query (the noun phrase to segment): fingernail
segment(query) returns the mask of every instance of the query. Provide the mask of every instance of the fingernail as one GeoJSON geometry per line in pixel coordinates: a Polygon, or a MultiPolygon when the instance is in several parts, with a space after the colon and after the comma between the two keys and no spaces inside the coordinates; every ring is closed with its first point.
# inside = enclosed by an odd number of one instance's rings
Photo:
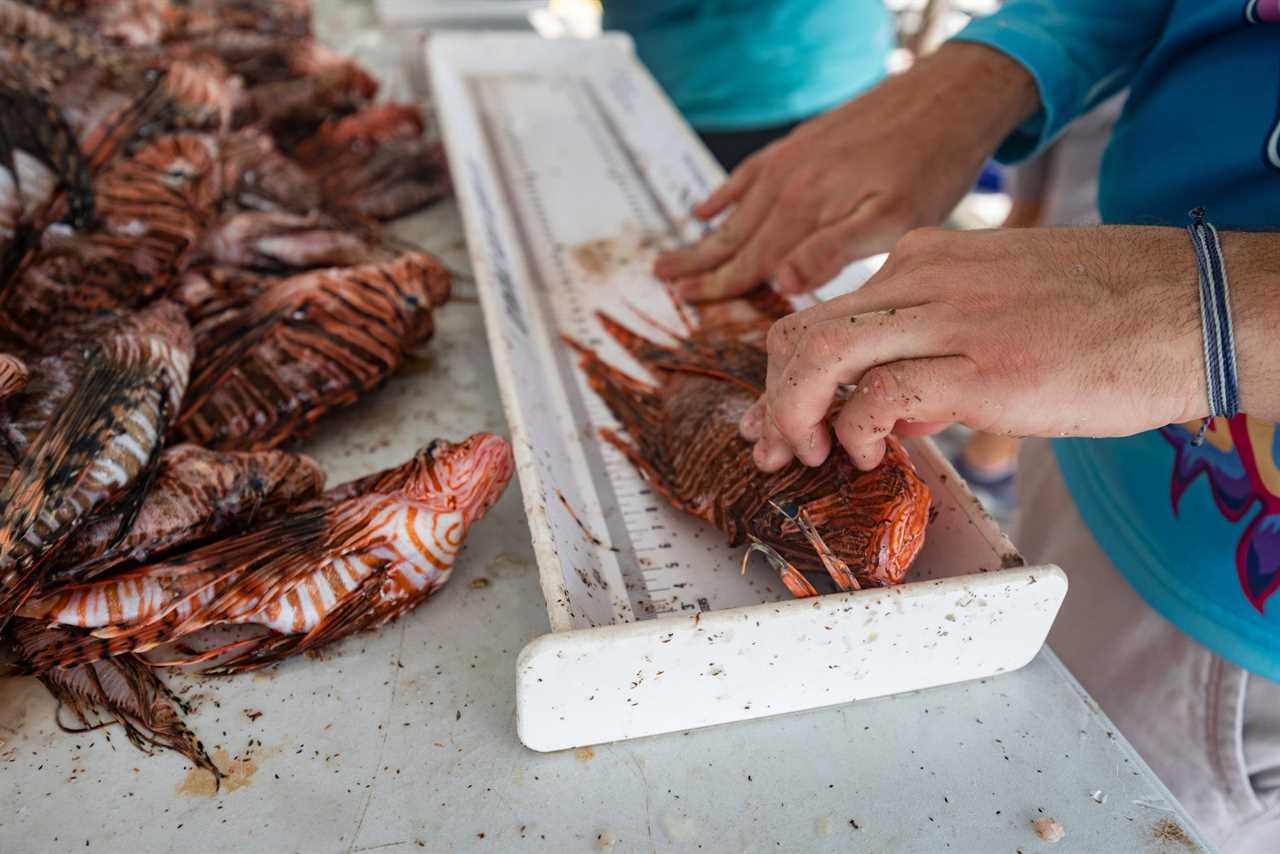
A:
{"type": "Polygon", "coordinates": [[[785,267],[774,277],[774,284],[776,289],[784,293],[794,293],[800,290],[800,283],[798,277],[791,267],[785,267]]]}
{"type": "Polygon", "coordinates": [[[765,442],[761,441],[757,441],[753,446],[752,455],[753,461],[757,468],[763,468],[767,461],[767,450],[765,442]]]}

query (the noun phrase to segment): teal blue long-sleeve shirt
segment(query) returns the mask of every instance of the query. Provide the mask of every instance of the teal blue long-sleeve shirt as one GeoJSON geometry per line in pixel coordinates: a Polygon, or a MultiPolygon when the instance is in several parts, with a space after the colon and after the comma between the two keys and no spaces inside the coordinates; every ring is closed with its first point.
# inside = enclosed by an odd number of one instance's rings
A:
{"type": "Polygon", "coordinates": [[[742,131],[782,125],[808,118],[848,100],[882,79],[895,38],[892,18],[880,0],[604,0],[604,28],[625,31],[633,37],[638,54],[692,126],[701,131],[742,131]]]}
{"type": "MultiPolygon", "coordinates": [[[[998,154],[1013,161],[1039,151],[1075,117],[1127,85],[1130,94],[1102,162],[1098,202],[1105,223],[1186,225],[1188,210],[1202,205],[1217,226],[1268,230],[1280,226],[1280,0],[1011,0],[995,15],[972,23],[958,38],[996,47],[1027,67],[1037,82],[1044,109],[1005,140],[998,154]]],[[[1277,425],[1243,416],[1214,420],[1202,446],[1190,442],[1198,424],[1176,425],[1126,438],[1055,440],[1055,453],[1066,484],[1091,533],[1122,574],[1154,609],[1211,650],[1260,675],[1280,681],[1280,486],[1280,434],[1277,425]]],[[[1135,264],[1141,264],[1141,245],[1133,246],[1135,264]]],[[[1188,241],[1187,267],[1195,265],[1188,241]]]]}

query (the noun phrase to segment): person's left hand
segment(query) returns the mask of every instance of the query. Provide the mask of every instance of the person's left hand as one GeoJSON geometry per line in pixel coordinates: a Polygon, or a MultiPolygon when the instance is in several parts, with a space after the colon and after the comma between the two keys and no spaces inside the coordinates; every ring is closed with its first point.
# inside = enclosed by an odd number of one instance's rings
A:
{"type": "Polygon", "coordinates": [[[778,470],[796,457],[809,466],[821,464],[832,450],[831,431],[861,469],[879,464],[889,432],[923,432],[930,422],[959,422],[981,431],[1014,435],[1126,435],[1207,414],[1196,264],[1186,232],[1175,228],[1100,227],[977,231],[917,230],[900,239],[883,268],[860,290],[780,320],[770,329],[767,393],[741,418],[741,435],[755,443],[755,462],[766,471],[778,470]],[[830,419],[833,404],[847,391],[847,398],[830,419]]]}

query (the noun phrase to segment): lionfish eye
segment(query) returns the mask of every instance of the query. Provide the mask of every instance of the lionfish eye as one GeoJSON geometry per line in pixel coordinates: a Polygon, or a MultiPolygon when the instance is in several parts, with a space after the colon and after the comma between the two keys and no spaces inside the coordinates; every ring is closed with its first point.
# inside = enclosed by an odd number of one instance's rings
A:
{"type": "Polygon", "coordinates": [[[441,445],[444,445],[444,440],[438,438],[431,441],[426,448],[426,452],[428,459],[434,459],[435,455],[440,449],[441,445]]]}
{"type": "Polygon", "coordinates": [[[405,299],[409,306],[416,308],[421,302],[419,298],[413,295],[406,295],[405,299]]]}
{"type": "Polygon", "coordinates": [[[784,499],[779,501],[774,502],[778,510],[789,519],[795,519],[799,513],[799,506],[792,500],[788,499],[784,499]]]}

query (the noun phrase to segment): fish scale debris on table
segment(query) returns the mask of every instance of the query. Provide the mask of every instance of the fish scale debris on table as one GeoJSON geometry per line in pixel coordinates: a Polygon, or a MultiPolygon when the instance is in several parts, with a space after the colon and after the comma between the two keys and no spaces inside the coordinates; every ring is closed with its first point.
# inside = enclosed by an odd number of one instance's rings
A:
{"type": "Polygon", "coordinates": [[[900,444],[890,436],[885,460],[873,471],[859,472],[845,454],[834,454],[821,466],[808,467],[796,462],[775,473],[762,473],[753,463],[751,445],[738,435],[738,419],[765,390],[767,354],[759,342],[772,319],[787,310],[770,299],[762,314],[744,300],[736,318],[731,305],[714,308],[722,317],[673,336],[671,344],[662,344],[639,335],[608,315],[597,315],[606,332],[654,376],[657,383],[645,383],[618,370],[582,344],[566,339],[580,354],[580,367],[622,427],[622,433],[604,427],[601,437],[621,451],[662,496],[679,509],[710,522],[729,535],[733,544],[750,544],[742,566],[754,551],[763,552],[792,595],[811,596],[818,592],[804,572],[825,571],[840,590],[899,584],[924,543],[931,494],[900,444]]]}

